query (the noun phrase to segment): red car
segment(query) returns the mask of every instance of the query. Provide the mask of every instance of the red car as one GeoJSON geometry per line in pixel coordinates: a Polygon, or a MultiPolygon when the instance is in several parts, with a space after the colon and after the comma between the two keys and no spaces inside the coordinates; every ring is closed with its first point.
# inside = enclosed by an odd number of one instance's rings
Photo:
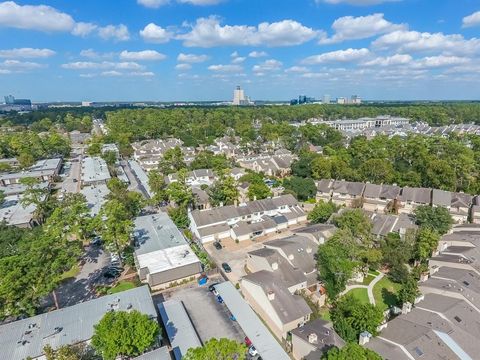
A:
{"type": "Polygon", "coordinates": [[[250,347],[252,344],[251,340],[247,337],[246,336],[244,340],[247,347],[250,347]]]}

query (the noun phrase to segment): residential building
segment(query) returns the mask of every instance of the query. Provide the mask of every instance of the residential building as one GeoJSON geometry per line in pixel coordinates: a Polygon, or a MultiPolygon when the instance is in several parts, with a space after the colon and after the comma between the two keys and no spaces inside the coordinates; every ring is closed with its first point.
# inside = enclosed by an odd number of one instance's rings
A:
{"type": "Polygon", "coordinates": [[[195,348],[203,346],[201,342],[182,302],[174,300],[170,300],[159,303],[157,306],[168,337],[172,348],[172,352],[175,360],[181,360],[186,354],[189,348],[195,348]]]}
{"type": "Polygon", "coordinates": [[[232,283],[228,281],[215,285],[215,288],[223,300],[225,305],[236,320],[236,322],[242,329],[246,336],[250,339],[257,350],[260,357],[264,360],[289,360],[290,358],[279,343],[241,295],[239,291],[234,287],[232,283]]]}
{"type": "Polygon", "coordinates": [[[303,236],[308,238],[315,242],[318,245],[324,244],[326,240],[327,240],[338,230],[335,226],[331,224],[315,224],[309,225],[295,230],[295,234],[303,236]]]}
{"type": "Polygon", "coordinates": [[[480,196],[478,195],[474,197],[473,201],[473,205],[472,205],[470,214],[471,218],[471,222],[475,224],[480,224],[480,196]]]}
{"type": "Polygon", "coordinates": [[[245,276],[241,279],[240,286],[242,293],[247,301],[252,307],[263,319],[278,339],[285,339],[288,332],[304,324],[309,321],[312,311],[308,305],[302,297],[298,295],[292,295],[288,289],[288,285],[271,272],[263,270],[245,276]]]}
{"type": "Polygon", "coordinates": [[[93,184],[85,186],[79,192],[84,195],[86,199],[88,207],[90,211],[90,215],[93,217],[99,214],[102,206],[107,200],[107,196],[110,192],[106,184],[93,184]]]}
{"type": "Polygon", "coordinates": [[[332,200],[332,192],[334,180],[328,179],[321,179],[323,180],[316,181],[316,185],[317,189],[316,198],[317,201],[321,201],[328,202],[332,200]]]}
{"type": "Polygon", "coordinates": [[[291,341],[293,358],[297,360],[316,360],[321,359],[324,354],[333,347],[342,348],[345,344],[344,340],[334,331],[333,324],[321,319],[317,319],[306,323],[306,324],[291,331],[292,336],[291,341]]]}
{"type": "Polygon", "coordinates": [[[129,160],[128,165],[132,172],[135,176],[139,184],[139,188],[147,198],[152,198],[154,195],[150,188],[147,174],[136,160],[129,160]]]}
{"type": "Polygon", "coordinates": [[[111,178],[106,162],[100,157],[85,157],[82,159],[81,172],[81,180],[82,186],[95,185],[106,184],[111,178]]]}
{"type": "Polygon", "coordinates": [[[196,277],[203,271],[202,266],[200,261],[188,244],[185,238],[165,212],[155,214],[142,216],[135,218],[135,226],[133,234],[135,247],[134,256],[137,270],[141,281],[149,284],[151,288],[158,289],[165,288],[177,282],[196,277]]]}
{"type": "Polygon", "coordinates": [[[194,196],[194,203],[195,209],[202,210],[209,209],[211,208],[210,199],[210,198],[207,192],[198,187],[192,187],[192,192],[194,196]]]}
{"type": "Polygon", "coordinates": [[[363,197],[363,209],[367,210],[367,211],[383,213],[394,209],[395,203],[398,199],[401,191],[401,188],[395,185],[379,185],[368,183],[365,186],[363,197]]]}
{"type": "Polygon", "coordinates": [[[356,182],[351,182],[342,180],[338,180],[333,183],[332,188],[332,202],[339,206],[356,207],[361,207],[362,203],[362,198],[364,189],[366,185],[364,183],[356,182]]]}
{"type": "MultiPolygon", "coordinates": [[[[214,173],[211,169],[199,169],[188,172],[185,182],[188,186],[195,187],[199,187],[203,185],[211,186],[216,179],[216,175],[214,173]]],[[[174,173],[167,176],[165,180],[167,184],[179,181],[178,180],[178,174],[174,173]]]]}
{"type": "Polygon", "coordinates": [[[194,210],[189,212],[190,228],[193,234],[204,243],[229,237],[235,240],[243,241],[277,231],[287,227],[293,225],[306,221],[306,215],[296,199],[291,195],[282,195],[282,196],[266,199],[247,202],[238,206],[233,205],[225,206],[204,210],[194,210]]]}
{"type": "Polygon", "coordinates": [[[183,143],[181,140],[177,139],[158,139],[156,140],[145,140],[140,142],[132,143],[132,147],[134,150],[133,159],[139,163],[141,167],[147,171],[154,169],[157,169],[160,162],[163,157],[164,153],[168,150],[177,147],[182,147],[183,143]]]}
{"type": "Polygon", "coordinates": [[[434,189],[432,191],[432,206],[439,206],[444,207],[448,210],[452,217],[455,223],[466,223],[468,220],[469,214],[473,199],[473,196],[463,193],[459,193],[446,191],[442,190],[434,189]]]}
{"type": "Polygon", "coordinates": [[[239,158],[238,162],[241,167],[257,172],[261,172],[268,176],[272,176],[283,177],[289,175],[291,171],[291,165],[296,158],[295,156],[289,154],[285,155],[273,155],[275,156],[266,155],[244,158],[239,158]]]}
{"type": "Polygon", "coordinates": [[[384,237],[391,233],[396,233],[400,235],[403,239],[409,231],[415,231],[419,228],[415,223],[415,221],[411,215],[407,214],[393,215],[395,214],[390,214],[370,213],[370,219],[372,223],[372,233],[378,237],[384,237]]]}
{"type": "Polygon", "coordinates": [[[54,349],[67,345],[89,343],[94,333],[94,327],[108,311],[129,311],[136,310],[156,320],[157,314],[148,287],[144,286],[113,294],[104,296],[68,307],[16,321],[0,326],[0,360],[45,359],[43,348],[49,344],[54,349]]]}
{"type": "Polygon", "coordinates": [[[426,188],[420,188],[404,187],[399,198],[399,204],[398,213],[405,213],[409,214],[413,212],[417,207],[424,205],[431,205],[431,197],[432,189],[426,188]]]}
{"type": "Polygon", "coordinates": [[[0,174],[0,185],[5,186],[19,183],[21,179],[26,178],[34,178],[41,182],[53,182],[55,177],[59,175],[63,162],[62,158],[55,158],[49,159],[40,160],[30,167],[25,171],[13,173],[4,173],[0,174]]]}

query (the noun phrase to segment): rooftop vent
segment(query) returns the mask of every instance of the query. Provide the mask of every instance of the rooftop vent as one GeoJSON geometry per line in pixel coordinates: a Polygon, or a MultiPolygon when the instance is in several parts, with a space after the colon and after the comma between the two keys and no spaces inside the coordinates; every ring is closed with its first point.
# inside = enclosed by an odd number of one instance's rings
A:
{"type": "Polygon", "coordinates": [[[275,298],[275,293],[273,291],[269,291],[267,295],[268,296],[268,300],[273,301],[275,298]]]}
{"type": "Polygon", "coordinates": [[[312,344],[317,343],[318,339],[317,334],[313,333],[312,333],[308,335],[308,342],[312,344]]]}

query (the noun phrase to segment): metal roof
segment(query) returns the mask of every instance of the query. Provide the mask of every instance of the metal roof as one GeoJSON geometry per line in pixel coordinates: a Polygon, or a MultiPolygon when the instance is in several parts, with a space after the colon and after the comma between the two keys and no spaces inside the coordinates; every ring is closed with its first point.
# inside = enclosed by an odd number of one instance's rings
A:
{"type": "Polygon", "coordinates": [[[129,290],[88,301],[72,306],[39,315],[0,326],[0,360],[22,360],[28,357],[36,358],[43,354],[43,348],[49,344],[55,349],[63,345],[75,344],[87,341],[93,336],[95,326],[108,311],[117,310],[137,310],[156,319],[157,314],[147,285],[129,290]]]}
{"type": "Polygon", "coordinates": [[[258,352],[264,360],[290,360],[290,358],[277,341],[240,294],[230,282],[224,282],[215,286],[215,288],[223,299],[226,305],[234,316],[248,338],[251,340],[258,352]]]}
{"type": "Polygon", "coordinates": [[[171,357],[167,346],[163,346],[163,347],[157,349],[141,355],[133,359],[134,360],[171,360],[171,357]]]}
{"type": "Polygon", "coordinates": [[[85,157],[82,161],[82,172],[81,176],[84,183],[96,182],[107,181],[111,178],[110,175],[107,164],[102,158],[98,157],[85,157]]]}
{"type": "Polygon", "coordinates": [[[138,162],[134,160],[129,160],[128,162],[130,166],[130,167],[135,174],[140,183],[143,187],[150,198],[154,196],[154,195],[150,188],[148,180],[148,176],[146,172],[142,169],[138,162]]]}
{"type": "Polygon", "coordinates": [[[170,341],[175,359],[180,360],[185,355],[189,348],[201,347],[202,344],[190,319],[182,302],[174,300],[170,300],[157,304],[159,312],[165,327],[167,335],[170,341]]]}

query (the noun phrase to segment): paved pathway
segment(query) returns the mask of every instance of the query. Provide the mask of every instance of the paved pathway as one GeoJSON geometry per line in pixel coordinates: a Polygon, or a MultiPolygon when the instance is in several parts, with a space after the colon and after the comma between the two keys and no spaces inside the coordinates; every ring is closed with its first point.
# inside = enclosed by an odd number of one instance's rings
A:
{"type": "Polygon", "coordinates": [[[376,304],[375,299],[373,293],[373,289],[376,283],[377,283],[383,278],[385,274],[384,273],[380,273],[380,274],[376,276],[368,286],[359,284],[353,285],[347,285],[346,289],[339,295],[343,295],[347,293],[351,290],[359,288],[366,289],[368,294],[369,302],[374,305],[376,304]]]}

